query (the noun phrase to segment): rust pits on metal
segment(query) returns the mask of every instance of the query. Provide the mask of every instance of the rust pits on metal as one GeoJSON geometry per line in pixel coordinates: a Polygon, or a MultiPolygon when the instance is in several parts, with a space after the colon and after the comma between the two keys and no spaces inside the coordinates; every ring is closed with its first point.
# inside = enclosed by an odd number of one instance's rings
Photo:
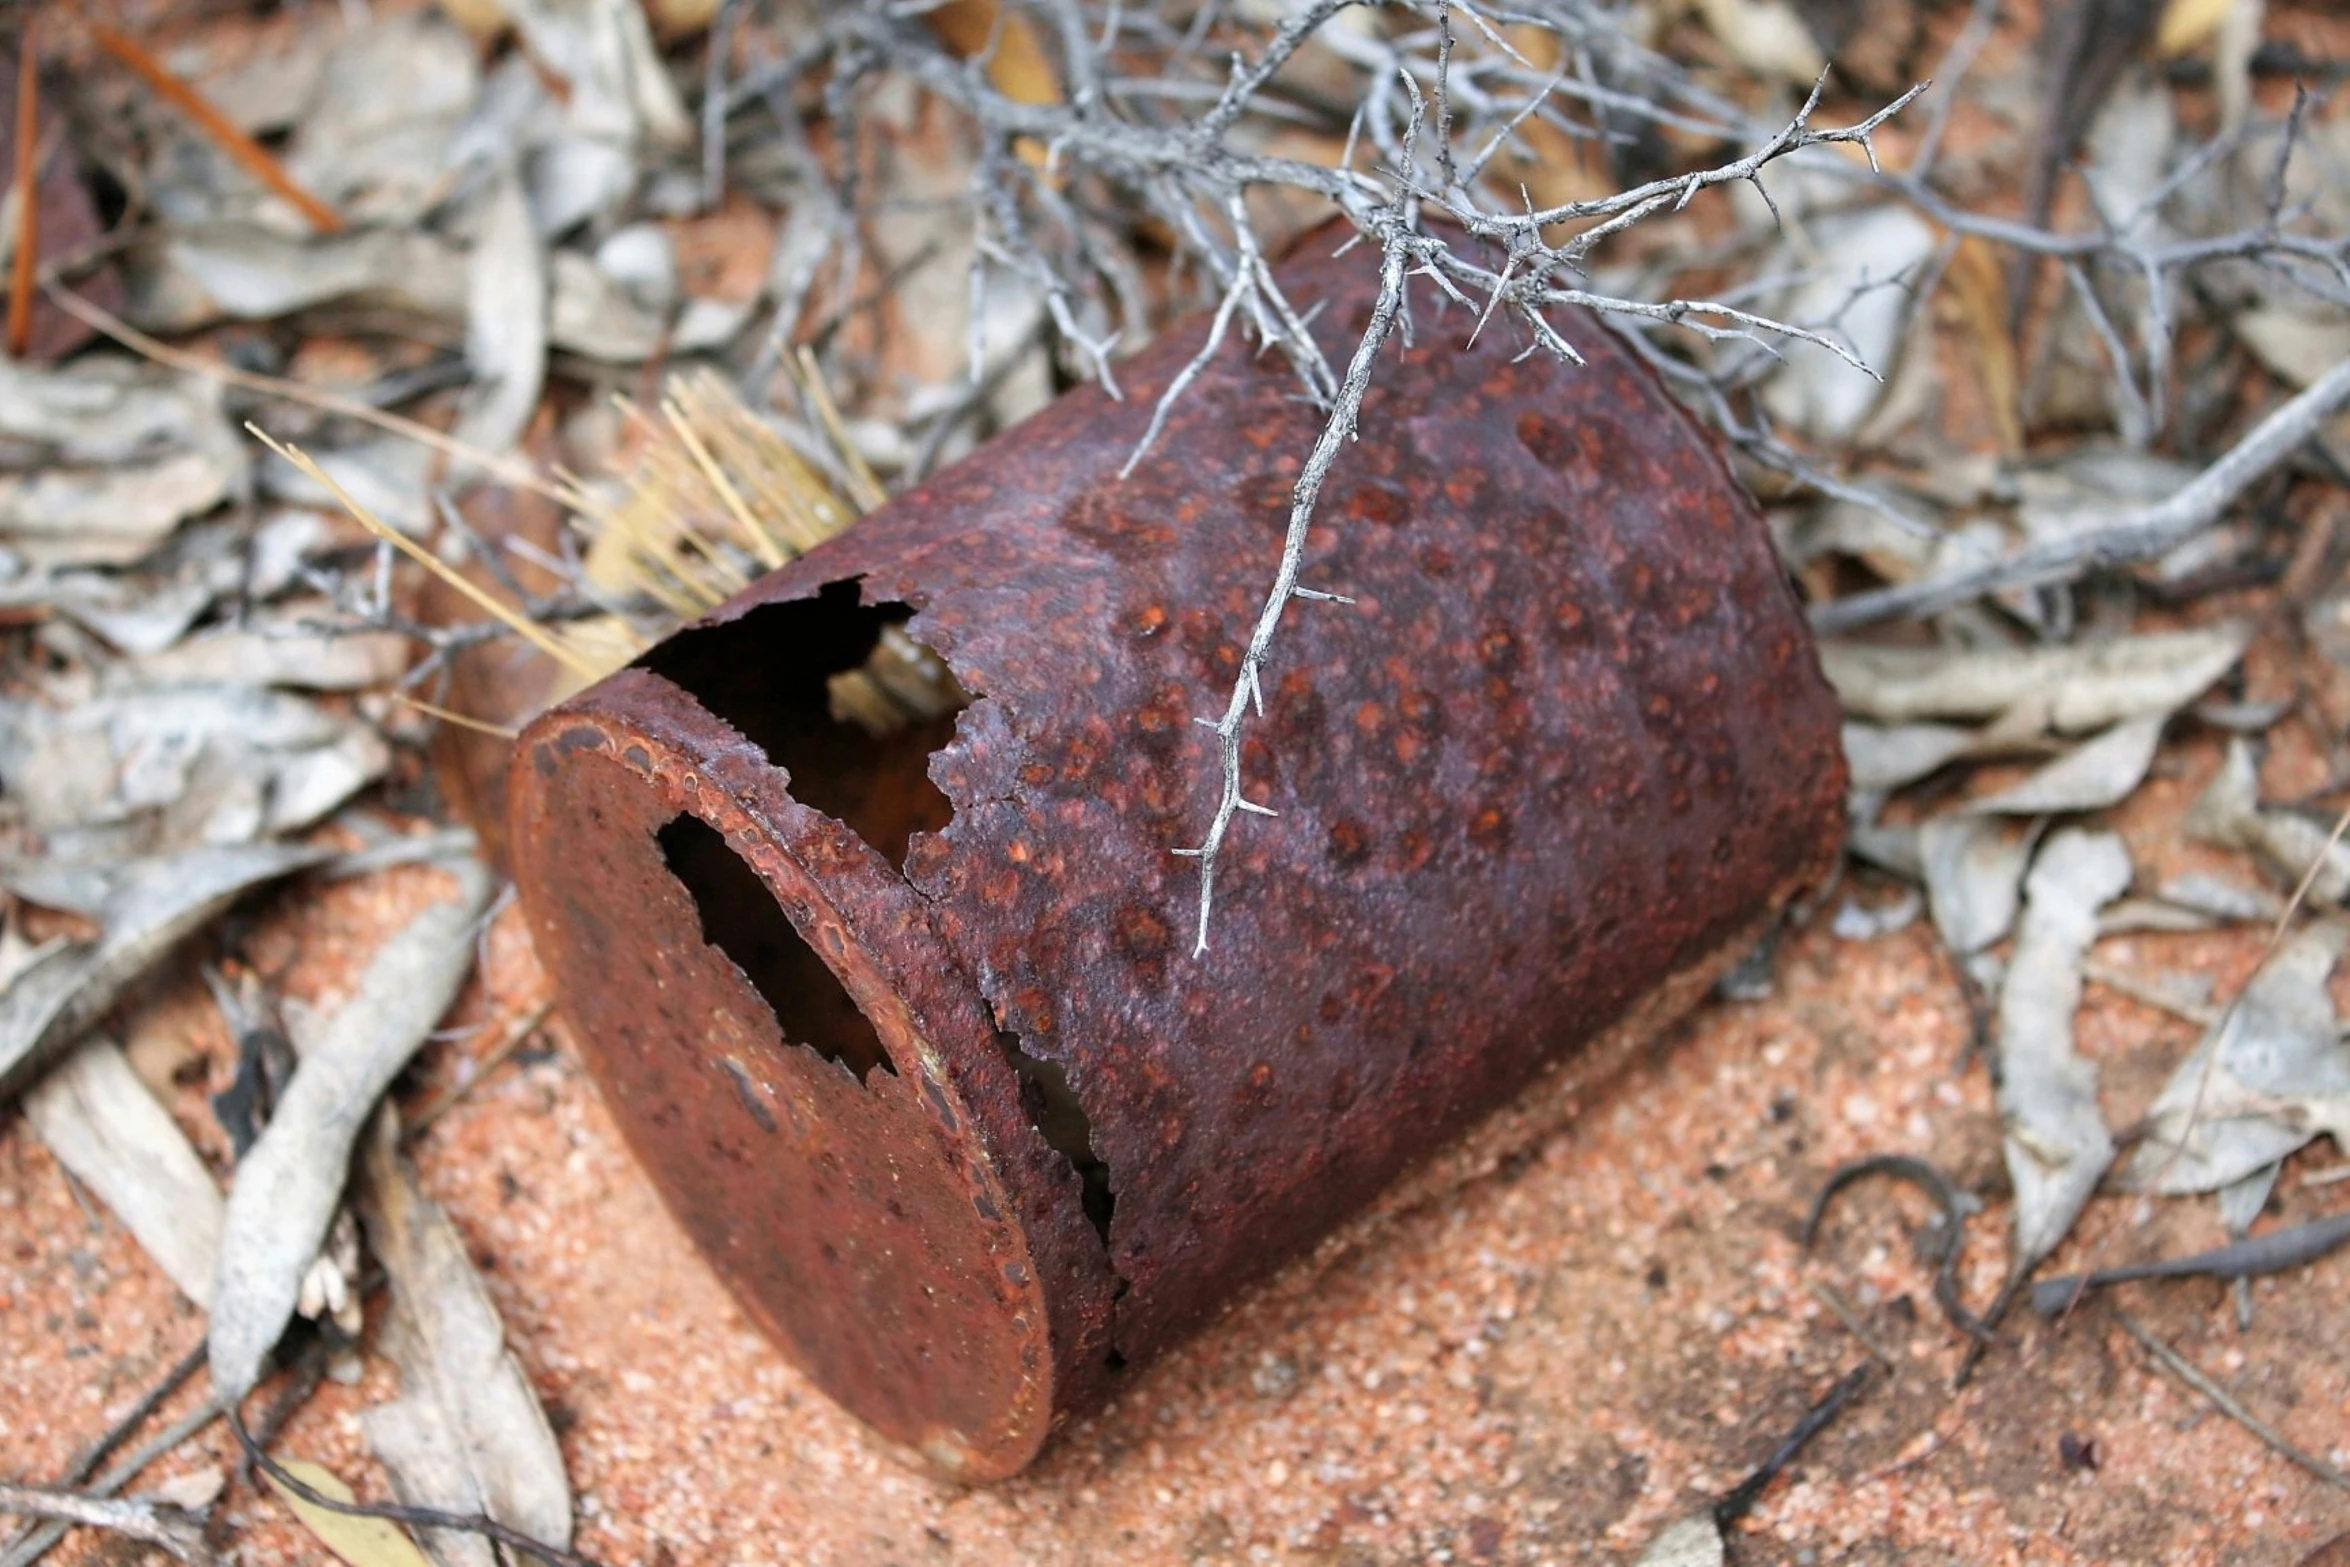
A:
{"type": "MultiPolygon", "coordinates": [[[[1201,328],[1174,332],[1130,365],[1125,402],[1077,392],[532,725],[517,752],[512,790],[516,870],[540,948],[628,1141],[711,1261],[811,1378],[885,1437],[949,1474],[981,1480],[1021,1469],[1051,1432],[1567,1056],[1666,995],[1835,859],[1845,790],[1835,708],[1758,513],[1708,440],[1604,326],[1568,317],[1583,368],[1525,359],[1497,328],[1464,353],[1471,319],[1421,299],[1418,343],[1386,363],[1308,543],[1309,579],[1358,599],[1294,609],[1242,758],[1247,791],[1282,815],[1245,821],[1227,846],[1210,951],[1188,955],[1194,844],[1214,801],[1212,736],[1190,719],[1219,705],[1276,558],[1298,461],[1316,426],[1284,369],[1232,344],[1180,401],[1152,455],[1119,479],[1161,389],[1199,349],[1201,328]],[[855,693],[928,668],[907,712],[875,723],[855,693]]],[[[1362,255],[1290,265],[1283,281],[1341,355],[1369,309],[1373,272],[1362,255]]]]}

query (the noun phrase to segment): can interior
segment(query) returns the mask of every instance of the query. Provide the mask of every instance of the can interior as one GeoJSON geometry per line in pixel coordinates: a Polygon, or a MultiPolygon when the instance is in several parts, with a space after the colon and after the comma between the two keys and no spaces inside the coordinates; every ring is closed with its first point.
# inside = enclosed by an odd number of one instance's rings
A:
{"type": "Polygon", "coordinates": [[[639,664],[684,689],[787,772],[793,798],[848,826],[894,865],[902,869],[913,834],[941,830],[952,817],[952,806],[929,776],[930,757],[953,738],[956,716],[970,701],[942,658],[904,633],[914,609],[905,603],[862,604],[855,579],[828,584],[816,597],[756,607],[731,620],[693,627],[652,649],[639,664]]]}

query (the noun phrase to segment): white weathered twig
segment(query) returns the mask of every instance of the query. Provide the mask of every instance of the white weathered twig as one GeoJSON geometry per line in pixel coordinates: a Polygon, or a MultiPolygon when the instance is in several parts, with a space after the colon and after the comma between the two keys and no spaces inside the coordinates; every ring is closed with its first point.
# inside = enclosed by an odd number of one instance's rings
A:
{"type": "Polygon", "coordinates": [[[2171,496],[2097,528],[2057,537],[1993,561],[1914,582],[1853,595],[1817,607],[1811,615],[1816,631],[1836,633],[1890,619],[1930,615],[1987,594],[2073,579],[2087,572],[2156,559],[2220,520],[2245,490],[2280,464],[2350,399],[2350,361],[2345,361],[2262,419],[2232,449],[2171,496]]]}

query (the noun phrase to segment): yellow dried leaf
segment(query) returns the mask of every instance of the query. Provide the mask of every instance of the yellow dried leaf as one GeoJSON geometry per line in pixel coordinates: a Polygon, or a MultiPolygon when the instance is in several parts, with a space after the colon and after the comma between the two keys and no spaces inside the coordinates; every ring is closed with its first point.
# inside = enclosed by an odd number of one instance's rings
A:
{"type": "MultiPolygon", "coordinates": [[[[992,86],[1012,101],[1029,104],[1054,104],[1062,101],[1059,81],[1033,24],[1024,14],[1002,10],[997,0],[951,0],[927,13],[929,26],[947,48],[963,58],[973,58],[992,48],[986,72],[992,86]]],[[[1027,163],[1041,168],[1047,160],[1046,149],[1033,138],[1017,139],[1014,150],[1027,163]]]]}
{"type": "Polygon", "coordinates": [[[499,36],[507,25],[509,19],[500,0],[439,0],[439,8],[454,23],[476,41],[485,43],[499,36]]]}
{"type": "Polygon", "coordinates": [[[2008,329],[2009,299],[2004,271],[1992,246],[1980,237],[1968,236],[1958,244],[1946,273],[1974,351],[1971,357],[2002,452],[2011,456],[2020,454],[2024,442],[2020,413],[2020,378],[2014,341],[2008,329]]]}
{"type": "Polygon", "coordinates": [[[1049,104],[1061,101],[1060,85],[1033,24],[1024,14],[1002,11],[996,0],[951,0],[928,13],[929,24],[942,43],[961,57],[973,58],[994,45],[986,72],[992,85],[1007,98],[1026,104],[1049,104]]]}
{"type": "Polygon", "coordinates": [[[2212,38],[2239,0],[2168,0],[2158,23],[2154,45],[2157,53],[2164,58],[2173,58],[2199,49],[2212,38]]]}
{"type": "Polygon", "coordinates": [[[676,37],[705,30],[713,23],[720,6],[720,0],[646,0],[646,7],[656,31],[665,37],[676,37]]]}
{"type": "MultiPolygon", "coordinates": [[[[300,1497],[272,1476],[270,1485],[320,1543],[350,1567],[432,1567],[422,1550],[396,1525],[388,1520],[338,1513],[300,1497]]],[[[282,1460],[280,1466],[312,1490],[346,1503],[355,1500],[353,1491],[326,1467],[306,1460],[282,1460]]]]}

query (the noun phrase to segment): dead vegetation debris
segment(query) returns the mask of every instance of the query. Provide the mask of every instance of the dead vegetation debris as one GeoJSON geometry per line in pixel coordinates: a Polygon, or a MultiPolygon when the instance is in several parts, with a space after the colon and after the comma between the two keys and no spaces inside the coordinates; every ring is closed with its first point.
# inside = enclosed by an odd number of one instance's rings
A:
{"type": "MultiPolygon", "coordinates": [[[[1082,379],[1115,388],[1120,358],[1187,307],[1285,359],[1325,415],[1231,689],[1198,695],[1219,745],[1193,824],[1203,942],[1221,849],[1241,813],[1238,759],[1288,603],[1350,613],[1311,567],[1317,484],[1378,431],[1358,422],[1387,357],[1446,299],[1529,351],[1574,356],[1547,313],[1565,303],[1606,312],[1763,493],[1848,718],[1853,860],[1832,929],[1857,949],[1926,915],[1983,1018],[1998,1133],[1963,1182],[1920,1154],[1880,1150],[1830,1171],[1802,1235],[1849,1182],[1890,1175],[1936,1204],[1931,1291],[1974,1364],[2031,1331],[2086,1332],[2085,1294],[2180,1276],[2287,1282],[2341,1244],[2344,1216],[2279,1201],[2281,1172],[2321,1139],[2350,1149],[2350,1056],[2333,992],[2350,890],[2350,534],[2350,117],[2334,92],[2350,33],[2306,3],[1599,3],[949,4],[447,0],[439,5],[152,6],[22,25],[0,70],[9,357],[0,362],[0,1099],[205,1318],[206,1338],[48,1485],[0,1487],[0,1509],[37,1519],[0,1558],[22,1567],[79,1523],[205,1562],[228,1545],[222,1494],[125,1492],[221,1416],[307,1529],[349,1561],[468,1564],[592,1541],[552,1420],[462,1235],[402,1151],[539,1029],[544,1002],[492,1018],[467,999],[499,882],[483,859],[509,729],[1082,379]],[[326,877],[418,877],[449,893],[367,932],[338,1007],[286,1010],[239,933],[326,877]],[[1336,211],[1378,258],[1381,298],[1348,364],[1325,363],[1267,266],[1289,239],[1336,211]],[[365,1358],[399,1380],[358,1422],[395,1504],[360,1504],[344,1476],[264,1451],[323,1374],[365,1358]],[[201,1111],[142,1066],[134,1024],[167,994],[212,998],[232,1051],[198,1061],[201,1111]],[[2103,1194],[2201,1199],[2229,1243],[2154,1261],[2109,1224],[2092,1254],[2075,1231],[2103,1194]],[[2090,985],[2193,1024],[2196,1041],[2119,1089],[2112,1040],[2085,1027],[2090,985]],[[1978,1211],[2005,1212],[2005,1281],[2056,1324],[2029,1331],[1963,1305],[1961,1235],[1978,1211]],[[417,1103],[403,1076],[462,1015],[469,1069],[417,1103]],[[484,814],[482,839],[440,831],[451,801],[484,814]]],[[[1854,1372],[1749,1482],[1655,1538],[1645,1561],[1723,1561],[1726,1529],[1861,1385],[1854,1372]]],[[[2112,1315],[2162,1366],[2323,1483],[2345,1482],[2132,1316],[2112,1315]]],[[[940,696],[919,671],[837,694],[876,724],[940,696]]],[[[1892,1377],[1907,1334],[1820,1284],[1892,1377]]],[[[1736,994],[1764,1005],[1768,962],[1736,994]]]]}

